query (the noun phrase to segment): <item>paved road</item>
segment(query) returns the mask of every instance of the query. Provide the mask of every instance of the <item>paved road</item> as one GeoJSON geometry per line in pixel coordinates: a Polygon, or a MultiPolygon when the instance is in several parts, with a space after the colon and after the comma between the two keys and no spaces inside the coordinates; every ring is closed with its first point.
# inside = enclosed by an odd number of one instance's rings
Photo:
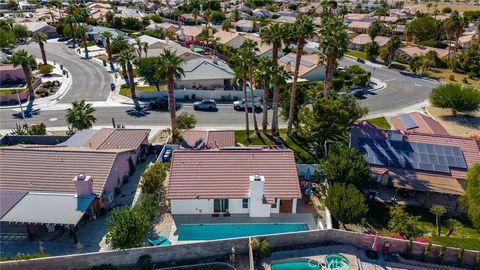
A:
{"type": "MultiPolygon", "coordinates": [[[[62,103],[69,103],[75,100],[85,99],[87,101],[105,101],[109,94],[112,77],[102,66],[92,60],[83,60],[74,52],[64,44],[60,43],[48,42],[45,46],[47,57],[47,59],[64,65],[69,71],[71,76],[73,76],[73,80],[71,88],[61,100],[62,103]]],[[[37,43],[31,43],[25,47],[29,52],[35,54],[37,58],[42,58],[37,43]]]]}

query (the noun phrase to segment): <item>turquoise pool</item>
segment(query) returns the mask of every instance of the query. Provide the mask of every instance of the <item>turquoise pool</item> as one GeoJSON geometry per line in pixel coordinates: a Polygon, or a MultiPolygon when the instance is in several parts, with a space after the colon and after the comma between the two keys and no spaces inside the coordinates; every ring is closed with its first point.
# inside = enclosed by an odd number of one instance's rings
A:
{"type": "Polygon", "coordinates": [[[178,241],[192,241],[211,240],[231,238],[251,236],[280,233],[304,231],[308,230],[308,224],[183,224],[178,228],[179,232],[178,241]]]}
{"type": "Polygon", "coordinates": [[[328,254],[325,259],[327,268],[329,270],[346,270],[350,269],[350,264],[347,258],[339,254],[328,254]]]}
{"type": "Polygon", "coordinates": [[[271,270],[319,270],[322,268],[318,264],[306,262],[288,262],[284,263],[280,263],[271,265],[271,270]]]}

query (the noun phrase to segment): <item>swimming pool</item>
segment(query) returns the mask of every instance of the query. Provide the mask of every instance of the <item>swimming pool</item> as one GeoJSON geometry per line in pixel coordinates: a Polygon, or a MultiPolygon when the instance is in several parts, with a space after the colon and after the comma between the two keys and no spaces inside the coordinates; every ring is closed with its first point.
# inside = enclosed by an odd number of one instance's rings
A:
{"type": "Polygon", "coordinates": [[[346,270],[350,269],[350,264],[347,258],[339,254],[328,254],[325,259],[327,268],[329,270],[346,270]]]}
{"type": "Polygon", "coordinates": [[[179,232],[178,241],[192,241],[211,240],[231,238],[251,236],[280,233],[304,231],[308,230],[308,224],[269,224],[263,223],[261,224],[183,224],[178,228],[179,232]]]}
{"type": "Polygon", "coordinates": [[[302,262],[294,262],[278,263],[271,265],[271,270],[320,270],[321,266],[317,263],[313,263],[305,262],[300,261],[302,262]]]}

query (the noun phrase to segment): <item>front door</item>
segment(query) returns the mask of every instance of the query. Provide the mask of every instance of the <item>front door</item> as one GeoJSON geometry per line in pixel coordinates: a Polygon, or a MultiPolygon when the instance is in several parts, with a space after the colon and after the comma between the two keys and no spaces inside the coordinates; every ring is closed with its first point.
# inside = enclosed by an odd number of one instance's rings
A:
{"type": "Polygon", "coordinates": [[[225,213],[229,206],[229,202],[228,199],[214,199],[214,212],[217,213],[225,213]]]}
{"type": "Polygon", "coordinates": [[[292,200],[280,200],[280,213],[292,213],[292,200]]]}

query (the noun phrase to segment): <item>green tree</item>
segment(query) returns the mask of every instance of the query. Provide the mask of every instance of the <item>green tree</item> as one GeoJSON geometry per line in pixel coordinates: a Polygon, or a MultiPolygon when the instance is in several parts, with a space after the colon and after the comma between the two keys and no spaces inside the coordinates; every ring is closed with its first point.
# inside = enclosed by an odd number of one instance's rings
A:
{"type": "Polygon", "coordinates": [[[320,98],[316,98],[312,103],[312,108],[303,105],[299,113],[299,125],[298,132],[301,137],[308,141],[312,151],[317,156],[321,156],[323,153],[324,141],[331,140],[335,141],[344,138],[348,133],[347,127],[349,126],[362,117],[368,112],[367,108],[360,104],[352,97],[348,97],[340,99],[326,99],[322,97],[320,98]]]}
{"type": "Polygon", "coordinates": [[[418,70],[422,65],[422,57],[416,55],[412,57],[409,62],[409,66],[412,71],[416,75],[418,70]]]}
{"type": "Polygon", "coordinates": [[[438,31],[437,22],[434,18],[426,16],[417,17],[413,21],[406,25],[405,31],[405,35],[408,41],[412,41],[416,43],[420,43],[423,41],[431,40],[438,36],[438,31]]]}
{"type": "Polygon", "coordinates": [[[397,36],[393,36],[387,43],[385,47],[386,53],[384,58],[383,59],[387,67],[390,68],[391,65],[393,61],[395,55],[397,51],[400,47],[401,45],[401,41],[399,37],[397,36]]]}
{"type": "Polygon", "coordinates": [[[292,133],[292,130],[295,112],[296,106],[296,91],[301,59],[303,53],[303,49],[307,39],[312,37],[314,33],[314,27],[313,20],[302,13],[297,17],[295,22],[291,28],[290,38],[294,39],[297,43],[295,64],[294,73],[291,91],[290,107],[289,116],[287,123],[287,133],[289,137],[292,133]]]}
{"type": "Polygon", "coordinates": [[[174,79],[178,79],[184,76],[184,72],[183,68],[184,60],[173,52],[166,48],[160,56],[160,62],[161,64],[157,72],[158,77],[162,79],[167,81],[168,97],[168,103],[170,115],[172,135],[172,139],[173,143],[178,143],[178,132],[176,120],[176,110],[174,90],[174,79]]]}
{"type": "Polygon", "coordinates": [[[375,38],[380,34],[383,29],[383,25],[380,21],[380,20],[377,19],[372,22],[367,31],[368,34],[371,39],[372,42],[374,42],[375,38]]]}
{"type": "Polygon", "coordinates": [[[330,95],[330,90],[332,86],[333,77],[337,67],[337,60],[344,56],[345,52],[347,52],[350,39],[347,34],[343,20],[333,15],[326,15],[322,20],[320,31],[322,38],[319,45],[320,57],[321,61],[325,66],[326,73],[324,83],[324,89],[323,94],[327,99],[330,95]]]}
{"type": "Polygon", "coordinates": [[[28,30],[26,26],[25,25],[17,24],[13,26],[13,32],[15,35],[16,39],[21,41],[25,40],[28,36],[28,30]]]}
{"type": "MultiPolygon", "coordinates": [[[[445,33],[448,40],[455,40],[455,42],[458,46],[458,41],[464,31],[465,24],[466,24],[464,19],[456,10],[451,13],[451,15],[445,20],[444,25],[445,33]]],[[[452,46],[448,46],[448,63],[450,62],[450,58],[451,50],[452,46]]]]}
{"type": "Polygon", "coordinates": [[[95,111],[91,104],[86,103],[85,100],[72,101],[72,107],[67,109],[65,115],[66,121],[71,127],[73,131],[87,129],[91,128],[97,119],[92,115],[95,111]]]}
{"type": "Polygon", "coordinates": [[[191,113],[185,112],[182,113],[178,115],[176,120],[177,122],[177,128],[180,130],[186,130],[195,128],[196,122],[197,124],[197,119],[195,115],[191,113]]]}
{"type": "Polygon", "coordinates": [[[119,56],[119,60],[122,66],[126,67],[126,69],[128,73],[129,84],[129,88],[131,93],[131,97],[134,101],[135,100],[137,99],[136,95],[134,78],[133,67],[132,63],[135,58],[131,51],[126,50],[121,52],[119,56]]]}
{"type": "Polygon", "coordinates": [[[112,53],[118,53],[125,50],[129,49],[129,45],[128,42],[124,36],[120,35],[119,35],[112,39],[112,53]]]}
{"type": "Polygon", "coordinates": [[[41,52],[43,64],[46,65],[48,64],[47,61],[44,44],[46,42],[47,38],[46,34],[42,33],[43,32],[38,32],[33,35],[33,40],[39,44],[39,47],[41,52]]]}
{"type": "Polygon", "coordinates": [[[157,91],[160,91],[160,86],[161,80],[157,75],[158,65],[159,67],[160,62],[160,58],[158,57],[146,57],[144,58],[138,59],[134,62],[137,67],[138,74],[145,80],[148,84],[157,86],[156,87],[157,91]]]}
{"type": "Polygon", "coordinates": [[[66,23],[68,23],[70,32],[70,36],[72,40],[72,47],[75,48],[76,46],[76,39],[75,28],[74,24],[77,23],[77,18],[73,15],[68,15],[65,20],[66,23]]]}
{"type": "Polygon", "coordinates": [[[450,62],[450,66],[453,71],[462,73],[466,73],[470,76],[480,78],[480,38],[478,42],[474,42],[470,44],[467,48],[456,53],[452,58],[450,62]]]}
{"type": "Polygon", "coordinates": [[[32,86],[32,82],[33,78],[32,73],[32,69],[36,67],[37,65],[35,59],[33,55],[29,55],[27,51],[22,49],[15,52],[14,53],[11,58],[11,61],[14,66],[14,67],[21,66],[24,74],[27,87],[27,88],[29,92],[29,96],[32,101],[35,99],[35,95],[34,90],[32,86]]]}
{"type": "MultiPolygon", "coordinates": [[[[305,104],[306,100],[314,98],[317,93],[321,93],[323,90],[323,82],[302,82],[298,84],[297,90],[295,106],[297,107],[294,111],[293,120],[293,124],[298,130],[299,122],[298,115],[301,107],[305,104]]],[[[282,117],[285,121],[289,118],[290,108],[291,93],[289,90],[290,86],[287,84],[282,84],[282,90],[280,96],[280,106],[281,110],[280,113],[282,117]]]]}
{"type": "Polygon", "coordinates": [[[458,84],[445,84],[437,87],[433,90],[430,96],[430,101],[432,105],[436,107],[452,109],[452,114],[454,115],[458,112],[474,112],[480,108],[480,90],[472,86],[466,87],[462,86],[458,84]]]}
{"type": "MultiPolygon", "coordinates": [[[[235,64],[234,73],[234,77],[235,83],[241,81],[244,96],[245,106],[244,110],[245,116],[246,132],[247,140],[249,140],[250,129],[249,128],[248,105],[247,107],[248,101],[247,90],[246,86],[247,82],[247,73],[249,69],[249,64],[251,56],[251,52],[247,51],[244,46],[234,57],[233,61],[235,64]]],[[[253,108],[254,103],[251,107],[253,108]]]]}
{"type": "Polygon", "coordinates": [[[390,220],[388,223],[388,229],[393,232],[401,235],[408,239],[412,239],[416,237],[421,236],[423,233],[417,224],[419,223],[420,217],[418,216],[413,216],[409,214],[405,211],[405,206],[397,204],[390,208],[390,220]]]}
{"type": "Polygon", "coordinates": [[[2,28],[0,28],[0,47],[1,49],[6,48],[11,48],[15,46],[16,42],[15,33],[14,35],[13,31],[2,28]]]}
{"type": "Polygon", "coordinates": [[[112,33],[108,31],[105,31],[101,33],[101,37],[103,38],[105,42],[105,46],[107,54],[110,67],[110,68],[113,73],[115,69],[114,69],[112,53],[111,38],[112,40],[113,35],[112,33]]]}
{"type": "Polygon", "coordinates": [[[85,25],[81,25],[77,27],[77,33],[80,37],[82,41],[84,48],[85,55],[85,59],[89,59],[88,43],[87,38],[88,27],[85,25]]]}
{"type": "Polygon", "coordinates": [[[434,205],[430,208],[430,212],[435,215],[436,219],[437,235],[438,236],[442,235],[441,234],[441,216],[442,216],[447,212],[445,208],[443,206],[439,205],[434,205]]]}
{"type": "Polygon", "coordinates": [[[356,224],[360,223],[362,219],[368,213],[368,208],[365,202],[365,199],[363,195],[354,185],[342,183],[334,183],[329,185],[326,194],[325,205],[329,210],[334,218],[342,222],[343,227],[346,229],[346,224],[356,224]]]}
{"type": "Polygon", "coordinates": [[[147,170],[142,173],[140,184],[143,193],[155,195],[159,196],[163,189],[164,182],[166,178],[168,169],[168,165],[165,163],[161,163],[153,163],[149,166],[147,170]]]}
{"type": "Polygon", "coordinates": [[[377,42],[373,41],[374,42],[367,43],[365,46],[365,51],[368,59],[373,62],[376,61],[377,55],[378,57],[380,47],[379,46],[377,42]]]}
{"type": "Polygon", "coordinates": [[[268,109],[269,91],[272,74],[273,63],[270,57],[261,57],[258,62],[258,63],[255,67],[254,73],[255,81],[263,90],[263,109],[264,107],[262,118],[262,130],[265,135],[267,133],[268,123],[268,109]]]}
{"type": "Polygon", "coordinates": [[[467,180],[467,187],[465,191],[465,194],[461,197],[460,202],[463,207],[467,210],[468,216],[472,223],[474,227],[478,230],[480,230],[480,164],[478,162],[469,167],[468,171],[467,180]]]}

